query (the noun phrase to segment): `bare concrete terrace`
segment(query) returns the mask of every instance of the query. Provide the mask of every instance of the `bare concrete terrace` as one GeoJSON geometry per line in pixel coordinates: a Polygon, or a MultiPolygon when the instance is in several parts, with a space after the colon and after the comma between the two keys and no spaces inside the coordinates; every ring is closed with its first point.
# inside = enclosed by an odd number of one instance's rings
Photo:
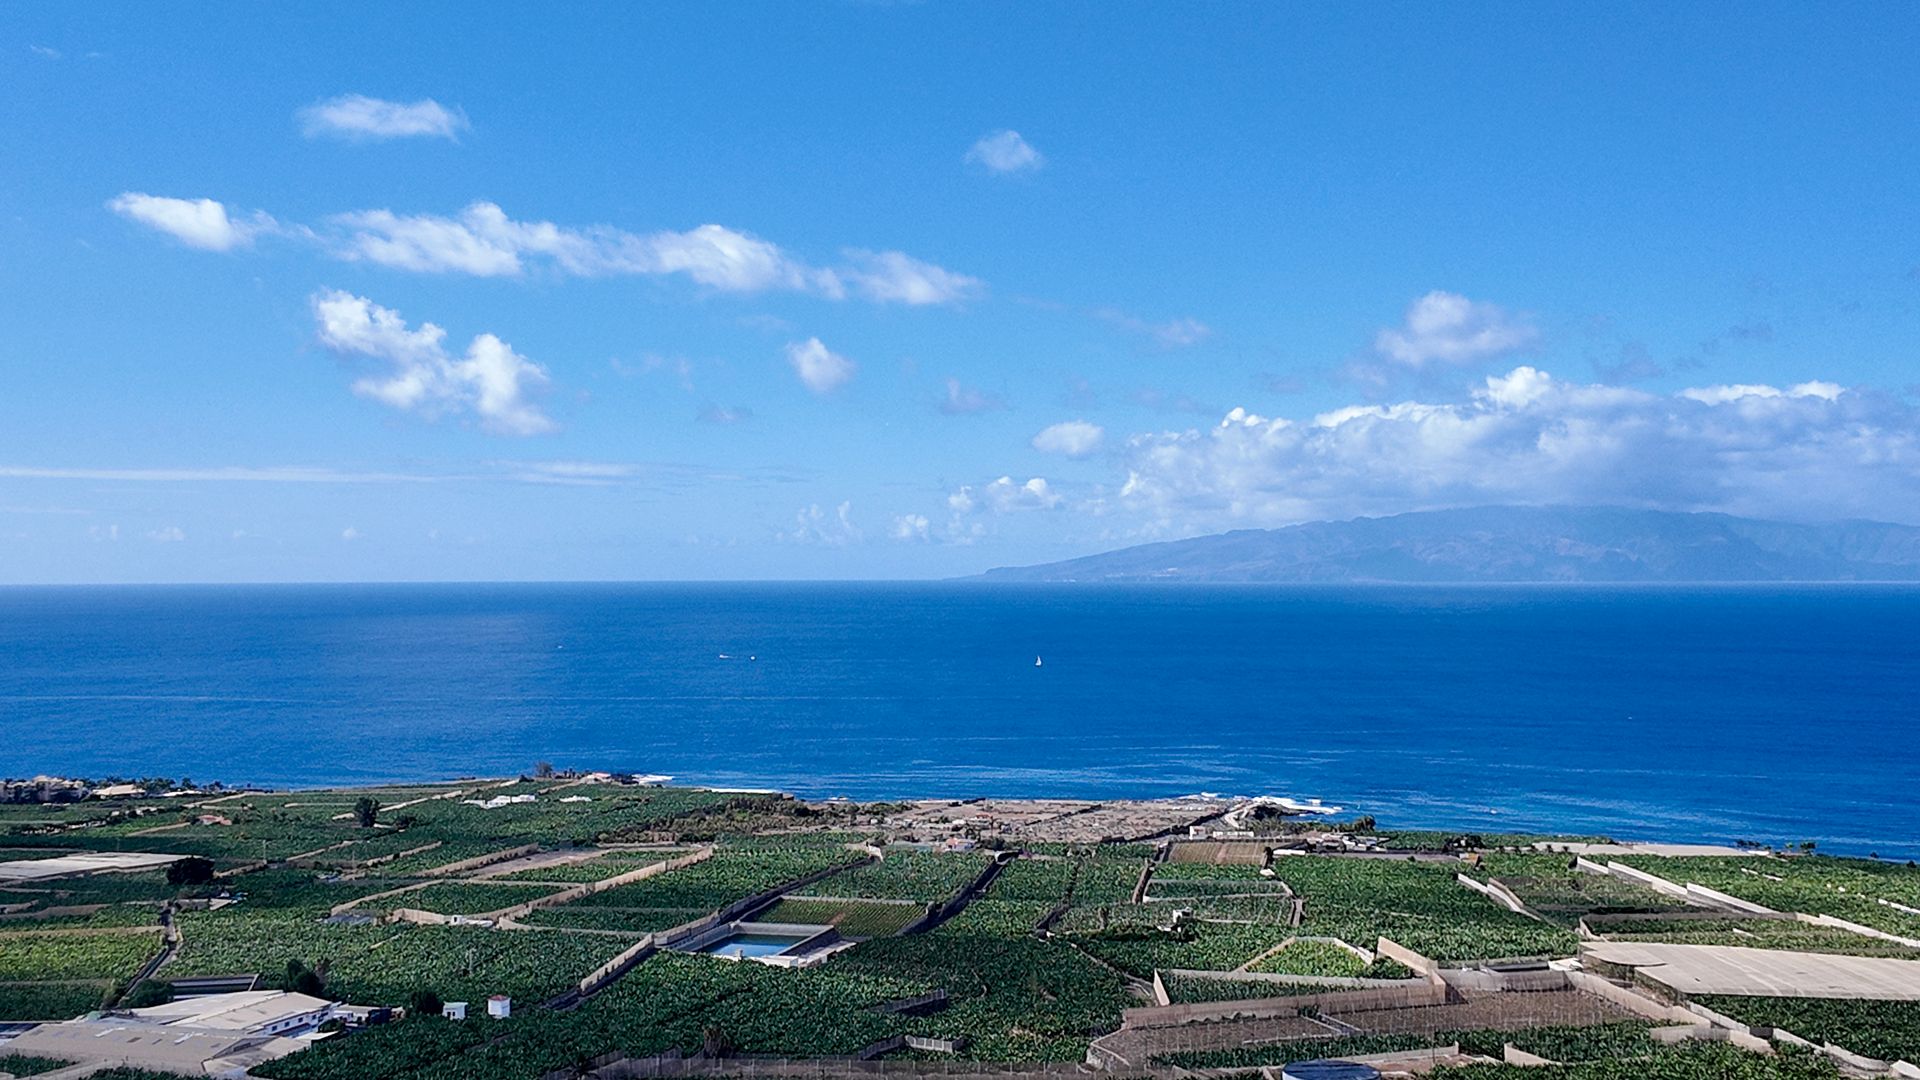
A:
{"type": "Polygon", "coordinates": [[[1625,942],[1591,942],[1582,945],[1582,960],[1633,969],[1635,976],[1683,995],[1707,994],[1895,1000],[1920,1000],[1920,961],[1726,946],[1625,942]]]}

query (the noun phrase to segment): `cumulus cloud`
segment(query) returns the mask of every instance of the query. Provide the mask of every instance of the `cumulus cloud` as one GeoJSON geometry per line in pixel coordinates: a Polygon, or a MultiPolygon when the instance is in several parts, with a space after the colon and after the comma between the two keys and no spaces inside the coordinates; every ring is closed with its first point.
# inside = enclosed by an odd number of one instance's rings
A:
{"type": "Polygon", "coordinates": [[[357,94],[348,94],[318,102],[301,109],[297,115],[303,133],[307,138],[335,137],[353,140],[382,140],[413,137],[454,139],[469,126],[465,115],[428,98],[406,104],[357,94]]]}
{"type": "Polygon", "coordinates": [[[1090,455],[1099,448],[1104,438],[1104,428],[1081,419],[1053,424],[1033,436],[1032,445],[1036,450],[1078,458],[1090,455]]]}
{"type": "Polygon", "coordinates": [[[343,529],[339,537],[346,542],[352,542],[361,539],[363,535],[357,528],[350,526],[343,529]]]}
{"type": "Polygon", "coordinates": [[[1701,387],[1665,396],[1628,388],[1563,382],[1525,365],[1485,381],[1465,401],[1351,406],[1308,417],[1271,419],[1237,407],[1210,429],[1137,435],[1123,450],[1128,476],[1117,504],[1187,529],[1290,522],[1485,504],[1600,504],[1808,519],[1847,517],[1920,520],[1920,447],[1920,409],[1894,399],[1814,381],[1783,389],[1763,385],[1701,387]]]}
{"type": "Polygon", "coordinates": [[[1006,408],[1006,401],[1001,397],[964,384],[957,378],[950,378],[945,381],[945,394],[939,406],[941,412],[950,415],[970,415],[1006,408]]]}
{"type": "Polygon", "coordinates": [[[793,529],[779,534],[781,540],[791,543],[841,547],[861,542],[864,534],[851,519],[851,503],[844,500],[830,512],[815,503],[802,508],[797,512],[793,529]]]}
{"type": "Polygon", "coordinates": [[[1002,476],[987,484],[962,486],[947,497],[948,510],[957,515],[983,513],[1005,514],[1025,511],[1058,509],[1063,503],[1065,498],[1053,490],[1045,478],[1035,477],[1018,483],[1009,476],[1002,476]]]}
{"type": "Polygon", "coordinates": [[[852,379],[857,366],[852,360],[831,351],[816,337],[803,342],[787,344],[786,351],[788,361],[802,382],[814,393],[823,395],[831,392],[852,379]]]}
{"type": "Polygon", "coordinates": [[[906,514],[895,516],[891,532],[892,538],[898,541],[916,541],[923,542],[929,540],[931,523],[926,516],[918,514],[906,514]]]}
{"type": "Polygon", "coordinates": [[[343,291],[329,289],[310,298],[320,342],[337,353],[387,360],[392,370],[353,382],[353,392],[398,409],[427,415],[472,414],[487,432],[509,435],[532,435],[554,431],[556,426],[531,399],[549,383],[545,368],[526,359],[493,334],[483,333],[472,339],[464,356],[456,358],[445,350],[445,330],[430,322],[411,329],[399,313],[343,291]]]}
{"type": "Polygon", "coordinates": [[[1044,164],[1044,157],[1016,131],[1004,130],[981,138],[970,147],[965,156],[966,162],[979,164],[998,175],[1036,170],[1044,164]]]}
{"type": "Polygon", "coordinates": [[[212,199],[181,199],[126,191],[106,204],[109,209],[123,217],[172,236],[189,247],[212,251],[228,251],[250,245],[257,236],[274,231],[277,227],[273,218],[262,212],[241,215],[230,212],[224,204],[212,199]]]}
{"type": "Polygon", "coordinates": [[[184,542],[187,538],[186,533],[179,526],[167,526],[149,531],[146,535],[150,541],[161,543],[184,542]]]}
{"type": "Polygon", "coordinates": [[[1474,301],[1455,293],[1436,290],[1417,299],[1408,307],[1402,327],[1382,329],[1375,338],[1375,351],[1389,361],[1417,369],[1435,362],[1458,364],[1506,355],[1526,348],[1537,342],[1538,334],[1526,321],[1491,303],[1474,301]]]}

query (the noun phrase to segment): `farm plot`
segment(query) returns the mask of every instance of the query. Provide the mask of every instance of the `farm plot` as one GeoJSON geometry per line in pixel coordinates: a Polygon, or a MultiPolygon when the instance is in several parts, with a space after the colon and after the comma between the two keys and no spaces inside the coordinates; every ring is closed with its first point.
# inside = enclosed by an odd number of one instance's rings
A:
{"type": "Polygon", "coordinates": [[[0,982],[0,1021],[51,1020],[69,1019],[100,1008],[113,984],[105,981],[93,982],[0,982]]]}
{"type": "Polygon", "coordinates": [[[516,1012],[514,1019],[485,1025],[423,1018],[371,1030],[257,1067],[254,1074],[274,1080],[528,1080],[614,1048],[639,1057],[674,1049],[691,1052],[716,1037],[738,1053],[806,1057],[847,1054],[877,1039],[918,1027],[922,1020],[873,1012],[873,1004],[926,992],[925,984],[831,969],[777,970],[754,964],[724,964],[697,957],[664,954],[651,958],[607,992],[570,1013],[516,1012]]]}
{"type": "MultiPolygon", "coordinates": [[[[947,989],[953,1001],[947,1010],[916,1020],[916,1033],[971,1038],[967,1057],[1000,1061],[1083,1061],[1089,1040],[1118,1026],[1120,1010],[1135,1003],[1121,978],[1061,942],[1038,939],[1020,928],[1027,920],[991,906],[976,915],[975,908],[1012,902],[979,901],[929,934],[871,940],[831,960],[826,969],[908,978],[947,989]]],[[[1024,907],[1024,914],[1038,918],[1038,904],[1024,907]]]]}
{"type": "Polygon", "coordinates": [[[0,934],[0,982],[25,982],[75,980],[117,980],[130,977],[161,947],[158,927],[151,933],[131,932],[47,931],[0,934]]]}
{"type": "Polygon", "coordinates": [[[1906,865],[1871,860],[1822,856],[1733,858],[1627,856],[1618,861],[1682,884],[1695,883],[1780,911],[1826,914],[1906,937],[1920,938],[1920,915],[1880,902],[1889,901],[1920,910],[1920,870],[1906,865]]]}
{"type": "Polygon", "coordinates": [[[1306,940],[1296,940],[1258,961],[1250,970],[1266,973],[1342,977],[1359,977],[1368,973],[1368,963],[1352,952],[1329,942],[1306,940]]]}
{"type": "Polygon", "coordinates": [[[488,874],[488,880],[500,882],[524,882],[578,884],[600,881],[691,853],[691,848],[652,850],[614,850],[591,858],[568,862],[558,862],[502,874],[488,874]]]}
{"type": "Polygon", "coordinates": [[[1782,919],[1728,917],[1713,919],[1655,919],[1623,921],[1596,920],[1588,925],[1591,931],[1609,940],[1746,947],[1850,955],[1920,959],[1920,950],[1841,929],[1782,919]]]}
{"type": "Polygon", "coordinates": [[[684,868],[585,897],[563,906],[537,910],[524,920],[535,925],[644,932],[671,928],[765,891],[860,857],[856,853],[834,845],[774,843],[744,843],[718,850],[712,858],[684,868]]]}
{"type": "Polygon", "coordinates": [[[455,880],[437,883],[372,902],[372,907],[388,909],[408,908],[446,915],[475,915],[514,907],[554,893],[554,887],[538,885],[484,882],[468,882],[455,880]]]}
{"type": "Polygon", "coordinates": [[[1610,876],[1573,870],[1571,856],[1530,853],[1495,853],[1486,854],[1480,866],[1468,872],[1483,880],[1497,880],[1515,894],[1528,908],[1553,923],[1570,928],[1576,926],[1582,917],[1593,914],[1652,913],[1689,910],[1688,906],[1640,884],[1610,876]]]}
{"type": "Polygon", "coordinates": [[[1905,1060],[1920,1063],[1920,1002],[1701,995],[1694,998],[1697,1003],[1750,1025],[1783,1029],[1815,1043],[1830,1042],[1857,1053],[1885,1061],[1905,1060]]]}
{"type": "Polygon", "coordinates": [[[1390,859],[1301,856],[1283,859],[1277,871],[1306,902],[1302,933],[1333,936],[1368,949],[1382,935],[1437,961],[1455,962],[1526,957],[1572,955],[1578,943],[1575,933],[1513,913],[1457,883],[1455,865],[1390,859]]]}
{"type": "MultiPolygon", "coordinates": [[[[1619,1022],[1585,1026],[1556,1026],[1523,1028],[1516,1030],[1471,1030],[1405,1034],[1391,1033],[1319,1038],[1301,1038],[1229,1048],[1171,1053],[1155,1058],[1159,1063],[1199,1069],[1282,1065],[1312,1057],[1342,1058],[1458,1044],[1463,1053],[1499,1058],[1505,1043],[1555,1061],[1576,1062],[1625,1057],[1632,1058],[1661,1052],[1661,1046],[1649,1036],[1647,1025],[1637,1022],[1619,1022]]],[[[1724,1073],[1701,1073],[1701,1080],[1749,1076],[1744,1072],[1724,1073]]],[[[1525,1075],[1544,1079],[1556,1074],[1529,1070],[1525,1075]]],[[[1616,1073],[1620,1080],[1648,1075],[1637,1072],[1616,1073]]],[[[1430,1075],[1453,1075],[1449,1070],[1430,1075]]]]}
{"type": "Polygon", "coordinates": [[[1325,993],[1329,989],[1325,984],[1293,983],[1276,980],[1235,980],[1163,973],[1161,977],[1171,1004],[1186,1004],[1259,999],[1325,993]]]}
{"type": "Polygon", "coordinates": [[[1291,937],[1295,932],[1283,925],[1217,923],[1188,920],[1167,928],[1149,925],[1114,926],[1104,930],[1074,936],[1073,940],[1089,953],[1138,978],[1151,978],[1154,969],[1174,968],[1200,970],[1229,971],[1247,963],[1291,937]]]}
{"type": "Polygon", "coordinates": [[[181,916],[183,945],[163,977],[258,974],[276,986],[292,960],[317,970],[325,966],[327,991],[359,1005],[402,1004],[414,989],[433,989],[447,999],[480,999],[492,993],[505,993],[521,1000],[541,1000],[562,992],[626,945],[620,939],[597,936],[498,931],[476,928],[415,926],[410,924],[339,926],[306,921],[248,918],[225,911],[181,916]]]}
{"type": "Polygon", "coordinates": [[[873,938],[894,935],[927,914],[924,906],[911,903],[888,903],[850,899],[818,899],[807,897],[790,897],[782,899],[771,907],[753,915],[754,921],[834,926],[843,936],[854,938],[873,938]]]}

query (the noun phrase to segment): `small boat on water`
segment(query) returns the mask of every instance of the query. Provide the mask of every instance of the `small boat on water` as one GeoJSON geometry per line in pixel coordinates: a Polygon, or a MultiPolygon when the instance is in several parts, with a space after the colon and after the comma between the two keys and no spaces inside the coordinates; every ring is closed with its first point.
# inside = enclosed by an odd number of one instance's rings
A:
{"type": "Polygon", "coordinates": [[[1037,668],[1043,666],[1042,658],[1037,655],[1036,657],[1034,666],[1037,668]]]}

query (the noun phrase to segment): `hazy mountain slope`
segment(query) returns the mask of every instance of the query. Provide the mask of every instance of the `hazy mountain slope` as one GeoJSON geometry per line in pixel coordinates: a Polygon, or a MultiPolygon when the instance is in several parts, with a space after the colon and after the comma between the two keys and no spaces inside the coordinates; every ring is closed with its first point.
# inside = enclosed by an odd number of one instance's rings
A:
{"type": "Polygon", "coordinates": [[[1920,580],[1920,527],[1868,522],[1801,525],[1727,516],[1608,508],[1485,507],[1307,524],[1274,530],[1242,530],[1172,542],[1143,545],[1056,563],[990,570],[981,578],[998,581],[1411,582],[1599,582],[1920,580]]]}

